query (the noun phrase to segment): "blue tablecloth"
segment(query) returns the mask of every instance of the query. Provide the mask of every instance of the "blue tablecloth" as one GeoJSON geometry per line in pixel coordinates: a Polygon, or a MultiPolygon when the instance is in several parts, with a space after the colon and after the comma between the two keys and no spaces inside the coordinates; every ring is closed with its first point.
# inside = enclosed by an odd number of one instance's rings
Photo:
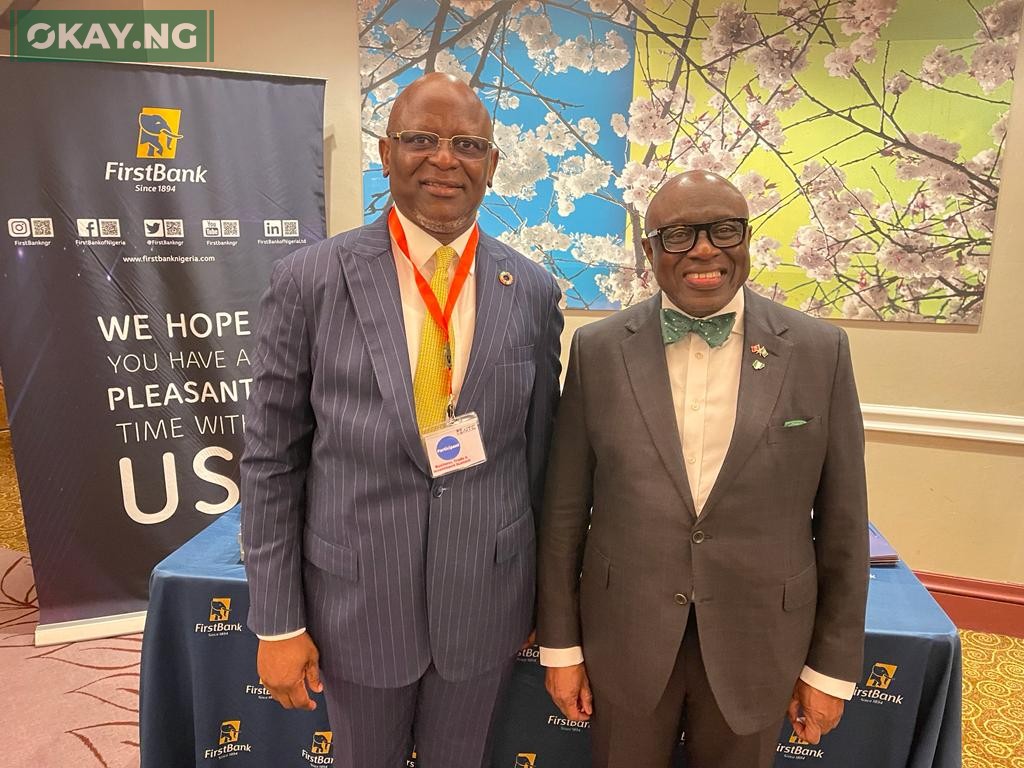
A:
{"type": "MultiPolygon", "coordinates": [[[[178,768],[219,765],[229,755],[231,767],[264,766],[305,768],[332,764],[331,735],[322,695],[314,712],[282,710],[260,684],[255,670],[256,638],[244,627],[249,601],[244,571],[238,555],[239,509],[234,508],[162,562],[153,570],[143,647],[140,717],[142,768],[178,768]]],[[[815,746],[800,743],[786,724],[781,729],[775,768],[820,766],[824,768],[959,768],[961,764],[961,659],[959,639],[954,626],[909,569],[902,565],[871,569],[864,672],[839,728],[815,746]]],[[[587,725],[567,722],[548,700],[534,648],[520,654],[496,733],[492,768],[588,768],[590,760],[587,725]]],[[[676,765],[685,764],[680,750],[676,765]]]]}

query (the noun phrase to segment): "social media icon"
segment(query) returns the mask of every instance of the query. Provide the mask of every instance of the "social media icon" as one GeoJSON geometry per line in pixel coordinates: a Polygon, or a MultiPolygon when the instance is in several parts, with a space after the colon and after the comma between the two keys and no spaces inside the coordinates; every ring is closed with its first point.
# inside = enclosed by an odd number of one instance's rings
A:
{"type": "Polygon", "coordinates": [[[264,220],[264,233],[266,237],[280,237],[282,234],[282,220],[264,220]]]}
{"type": "Polygon", "coordinates": [[[12,218],[8,220],[8,232],[11,237],[27,237],[31,231],[30,223],[28,219],[24,218],[12,218]]]}
{"type": "Polygon", "coordinates": [[[97,219],[84,219],[80,218],[76,220],[78,236],[81,237],[97,237],[99,234],[99,227],[97,219]]]}
{"type": "Polygon", "coordinates": [[[202,220],[204,237],[221,237],[221,224],[220,220],[202,220]]]}
{"type": "Polygon", "coordinates": [[[164,224],[162,219],[144,219],[145,234],[149,237],[163,237],[164,224]]]}

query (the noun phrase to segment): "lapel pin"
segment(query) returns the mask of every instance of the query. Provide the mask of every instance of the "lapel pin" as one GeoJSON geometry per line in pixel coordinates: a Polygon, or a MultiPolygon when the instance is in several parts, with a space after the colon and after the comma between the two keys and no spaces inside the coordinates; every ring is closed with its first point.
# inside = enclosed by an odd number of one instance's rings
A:
{"type": "Polygon", "coordinates": [[[753,369],[757,370],[761,370],[766,367],[765,363],[759,359],[755,359],[752,363],[753,369]]]}
{"type": "Polygon", "coordinates": [[[514,280],[514,276],[510,272],[506,271],[503,271],[498,274],[498,279],[501,284],[505,286],[509,286],[513,284],[514,280]]]}
{"type": "Polygon", "coordinates": [[[769,354],[767,349],[763,345],[759,344],[754,344],[750,346],[750,351],[754,354],[762,358],[766,358],[769,354]]]}

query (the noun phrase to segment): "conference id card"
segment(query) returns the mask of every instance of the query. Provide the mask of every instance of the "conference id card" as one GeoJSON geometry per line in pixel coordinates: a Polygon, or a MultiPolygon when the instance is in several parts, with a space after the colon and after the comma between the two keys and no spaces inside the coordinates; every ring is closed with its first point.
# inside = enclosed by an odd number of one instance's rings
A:
{"type": "Polygon", "coordinates": [[[430,466],[432,477],[436,478],[482,464],[486,459],[478,417],[476,413],[468,413],[449,421],[443,422],[422,435],[422,441],[430,466]]]}

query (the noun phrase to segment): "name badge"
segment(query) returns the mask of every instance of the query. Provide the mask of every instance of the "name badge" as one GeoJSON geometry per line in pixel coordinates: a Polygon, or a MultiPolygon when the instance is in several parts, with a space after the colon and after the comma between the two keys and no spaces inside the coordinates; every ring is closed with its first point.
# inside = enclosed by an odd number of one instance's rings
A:
{"type": "Polygon", "coordinates": [[[423,445],[430,464],[431,476],[435,478],[473,467],[487,461],[479,425],[479,419],[475,413],[469,413],[438,425],[422,435],[423,445]]]}

